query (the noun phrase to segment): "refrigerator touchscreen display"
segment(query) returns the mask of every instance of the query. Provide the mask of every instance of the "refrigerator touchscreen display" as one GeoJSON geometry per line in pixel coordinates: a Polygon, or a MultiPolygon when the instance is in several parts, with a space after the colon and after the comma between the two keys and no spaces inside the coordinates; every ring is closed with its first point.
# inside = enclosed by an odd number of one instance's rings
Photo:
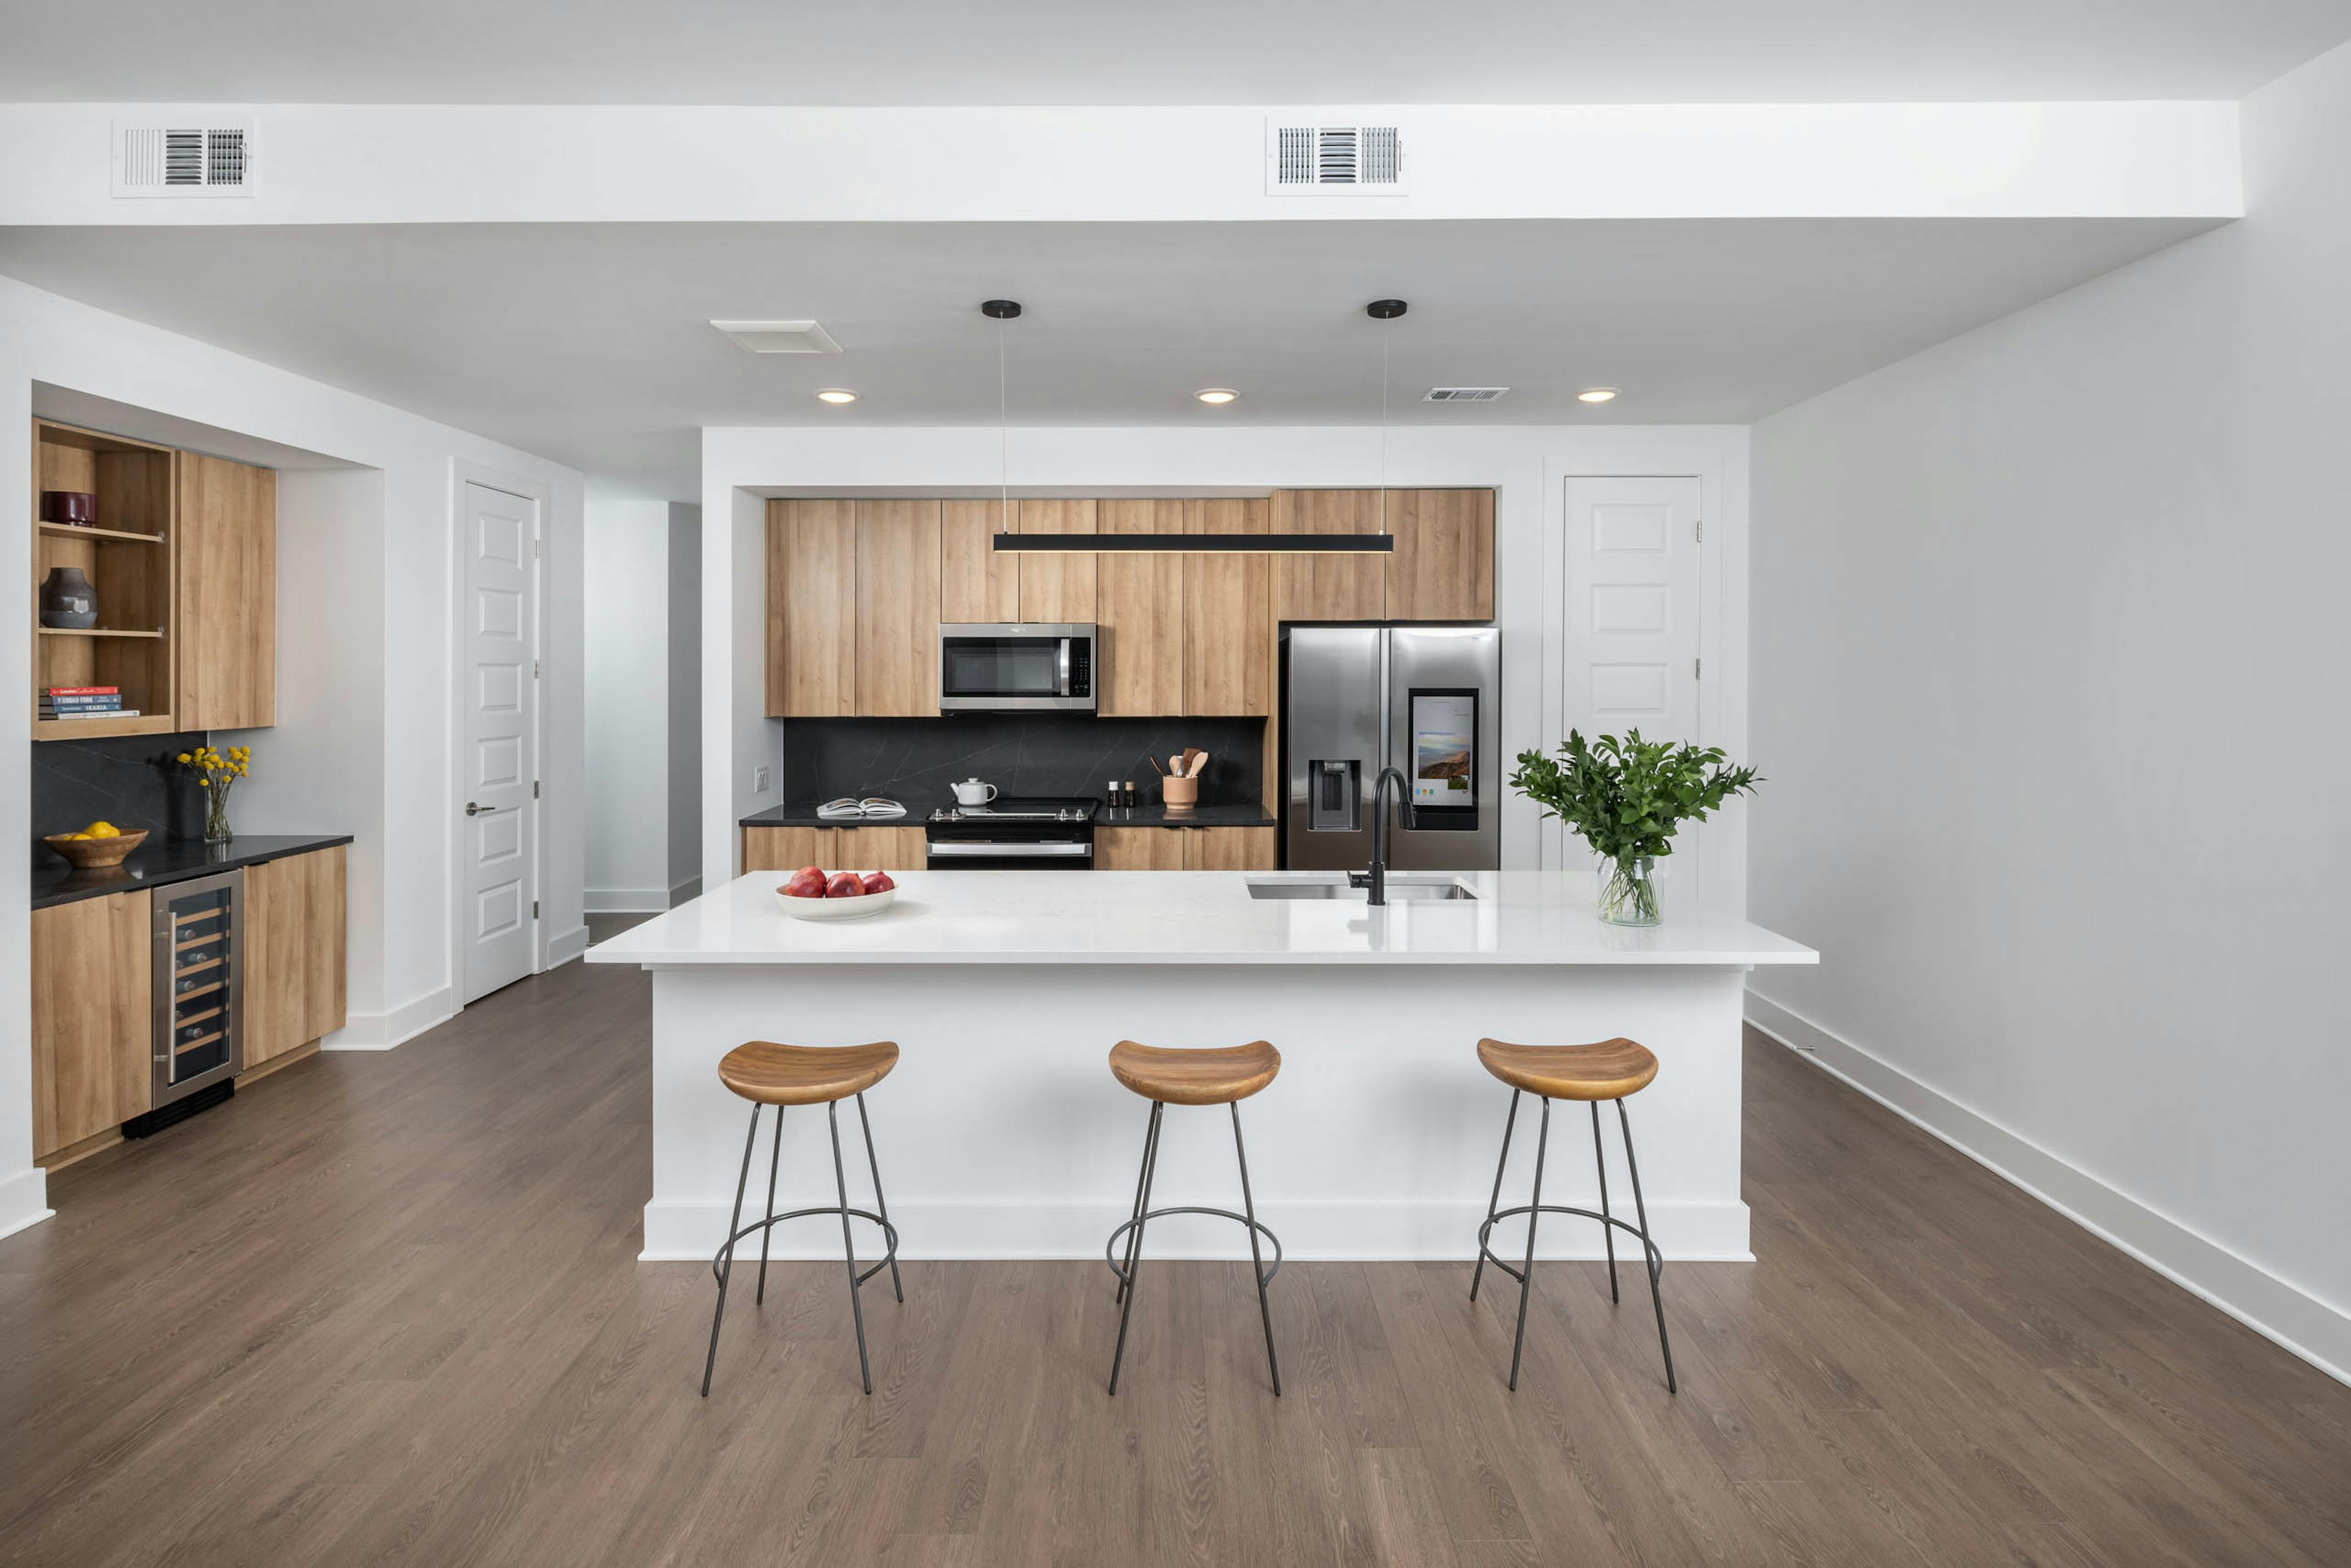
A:
{"type": "Polygon", "coordinates": [[[1478,729],[1478,693],[1472,688],[1414,688],[1409,695],[1412,802],[1416,808],[1476,810],[1476,740],[1478,729]]]}

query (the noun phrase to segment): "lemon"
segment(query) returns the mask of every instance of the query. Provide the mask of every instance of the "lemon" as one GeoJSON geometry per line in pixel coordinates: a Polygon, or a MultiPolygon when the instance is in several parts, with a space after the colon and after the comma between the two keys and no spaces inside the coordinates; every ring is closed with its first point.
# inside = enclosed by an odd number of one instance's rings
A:
{"type": "Polygon", "coordinates": [[[85,841],[90,838],[89,833],[78,831],[62,835],[67,841],[85,841]]]}
{"type": "Polygon", "coordinates": [[[101,820],[91,822],[78,836],[89,839],[109,839],[120,836],[120,831],[110,823],[101,820]]]}

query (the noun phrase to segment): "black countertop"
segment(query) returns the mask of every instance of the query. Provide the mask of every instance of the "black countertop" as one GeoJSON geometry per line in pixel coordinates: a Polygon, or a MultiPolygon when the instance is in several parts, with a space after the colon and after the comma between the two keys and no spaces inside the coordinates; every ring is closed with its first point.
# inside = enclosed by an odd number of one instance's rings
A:
{"type": "Polygon", "coordinates": [[[200,841],[150,841],[132,852],[120,867],[78,871],[45,845],[36,845],[31,881],[32,908],[37,910],[86,898],[183,882],[231,869],[352,842],[352,835],[241,835],[225,845],[209,845],[200,841]]]}
{"type": "MultiPolygon", "coordinates": [[[[1094,818],[1095,827],[1277,827],[1276,820],[1255,801],[1243,803],[1202,805],[1186,812],[1170,813],[1156,803],[1115,810],[1097,804],[1094,818]]],[[[904,817],[842,820],[819,818],[814,804],[785,805],[741,818],[739,827],[923,827],[928,810],[910,810],[904,817]]]]}

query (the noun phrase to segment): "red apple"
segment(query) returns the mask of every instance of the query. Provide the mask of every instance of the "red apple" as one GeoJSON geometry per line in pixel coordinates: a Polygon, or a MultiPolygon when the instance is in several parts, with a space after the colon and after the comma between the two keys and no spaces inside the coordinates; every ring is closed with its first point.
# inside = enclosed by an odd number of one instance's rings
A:
{"type": "Polygon", "coordinates": [[[863,892],[869,895],[895,888],[894,881],[884,872],[875,872],[865,875],[862,880],[863,892]]]}
{"type": "Polygon", "coordinates": [[[824,887],[824,896],[836,898],[863,896],[864,889],[859,878],[855,873],[844,872],[833,874],[824,887]]]}
{"type": "Polygon", "coordinates": [[[827,889],[826,875],[820,868],[810,866],[796,871],[779,891],[788,896],[819,898],[825,896],[827,889]]]}

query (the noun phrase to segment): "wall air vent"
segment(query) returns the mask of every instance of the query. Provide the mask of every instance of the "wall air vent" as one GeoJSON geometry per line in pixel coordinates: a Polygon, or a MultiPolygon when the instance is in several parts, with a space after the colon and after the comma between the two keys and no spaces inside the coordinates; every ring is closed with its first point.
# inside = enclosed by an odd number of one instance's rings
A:
{"type": "Polygon", "coordinates": [[[1425,395],[1423,401],[1432,402],[1489,402],[1499,400],[1506,394],[1510,389],[1505,387],[1437,387],[1429,390],[1425,395]]]}
{"type": "Polygon", "coordinates": [[[156,122],[114,122],[111,164],[114,197],[244,197],[251,194],[254,182],[254,140],[251,121],[197,113],[156,122]]]}
{"type": "Polygon", "coordinates": [[[1266,120],[1265,190],[1268,195],[1359,196],[1403,195],[1408,193],[1401,128],[1393,124],[1334,123],[1328,118],[1302,112],[1270,116],[1266,120]]]}

